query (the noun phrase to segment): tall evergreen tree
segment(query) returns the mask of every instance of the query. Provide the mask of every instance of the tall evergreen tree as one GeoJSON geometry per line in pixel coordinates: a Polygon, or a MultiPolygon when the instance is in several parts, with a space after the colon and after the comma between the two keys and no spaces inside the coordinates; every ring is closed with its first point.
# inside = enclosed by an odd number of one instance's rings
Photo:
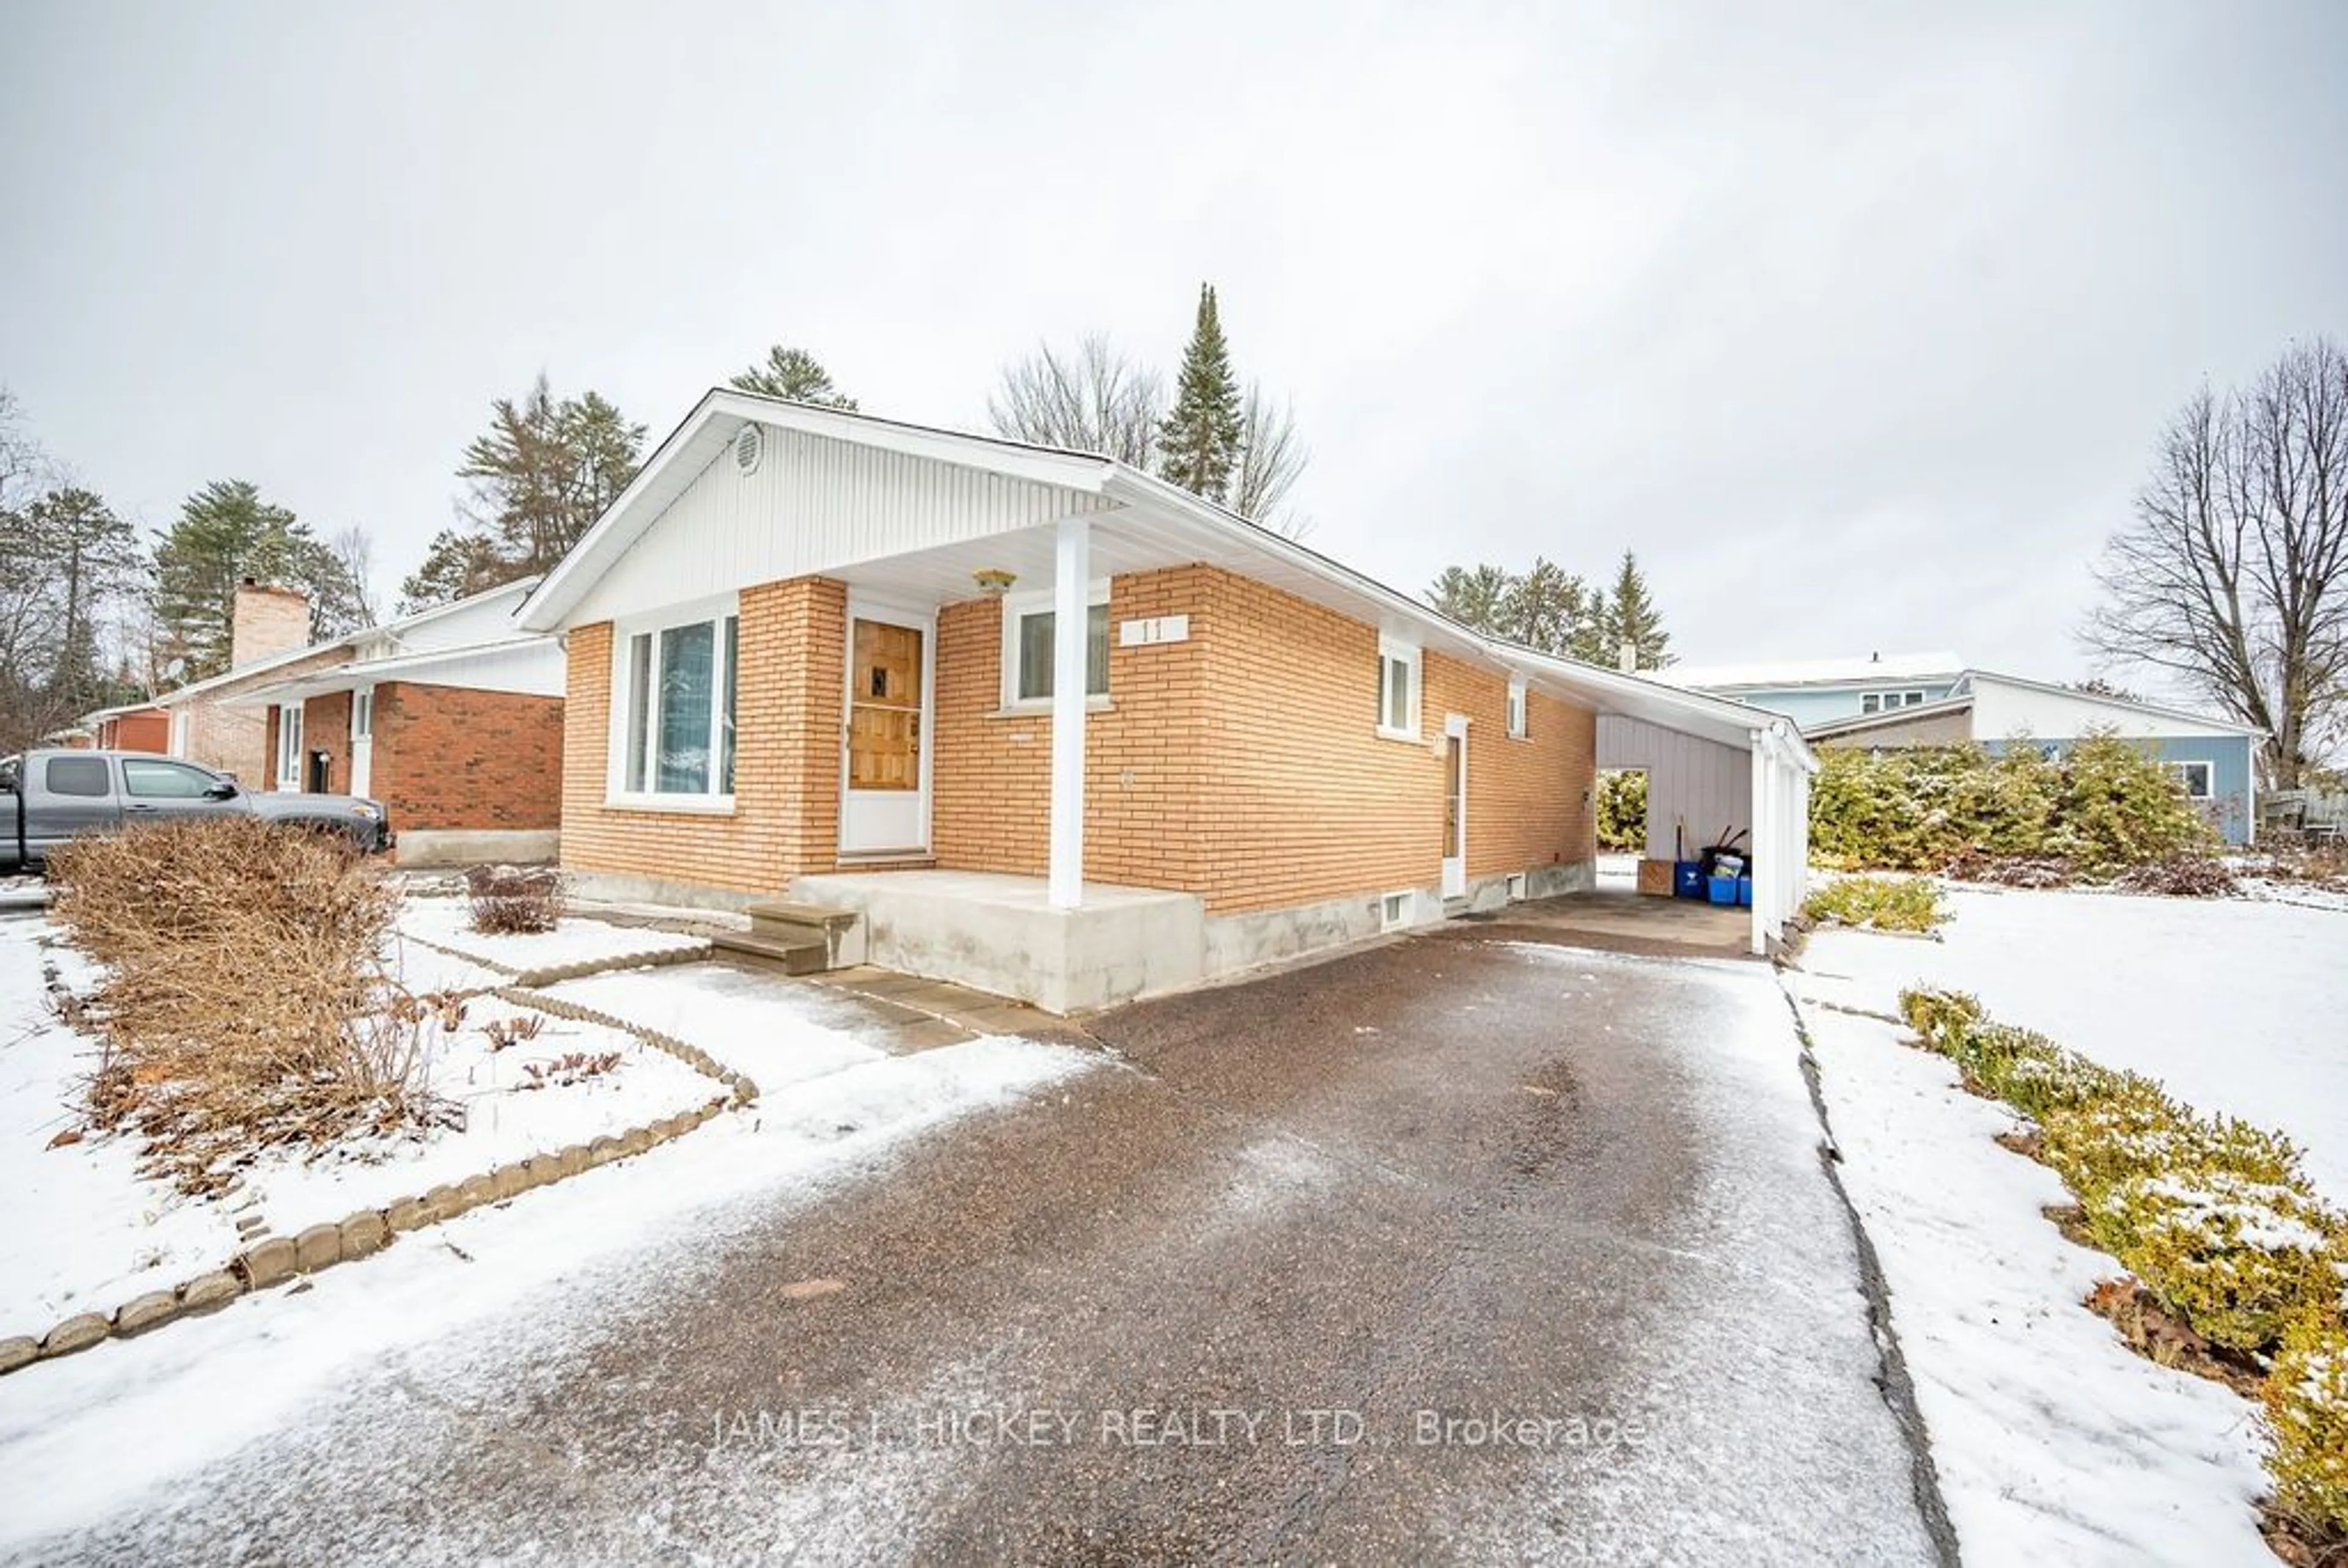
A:
{"type": "Polygon", "coordinates": [[[1215,291],[1202,283],[1193,333],[1179,375],[1175,403],[1159,430],[1162,477],[1219,505],[1227,498],[1234,471],[1239,466],[1243,436],[1242,402],[1220,323],[1215,291]]]}
{"type": "Polygon", "coordinates": [[[1632,551],[1625,549],[1604,620],[1612,648],[1612,660],[1618,660],[1625,644],[1632,651],[1637,671],[1659,670],[1672,663],[1673,656],[1668,651],[1669,638],[1632,551]]]}
{"type": "Polygon", "coordinates": [[[1498,565],[1478,564],[1469,569],[1454,565],[1444,569],[1426,595],[1432,608],[1453,620],[1490,635],[1502,635],[1505,623],[1504,608],[1516,579],[1498,565]]]}
{"type": "Polygon", "coordinates": [[[142,574],[143,559],[133,528],[92,491],[67,486],[41,496],[26,511],[32,542],[46,562],[59,605],[57,655],[49,684],[64,707],[76,713],[101,705],[113,692],[99,649],[100,619],[107,606],[131,589],[142,574]]]}
{"type": "Polygon", "coordinates": [[[854,412],[858,405],[855,399],[839,391],[822,364],[811,354],[802,349],[778,344],[770,347],[766,363],[750,367],[730,378],[734,388],[763,395],[854,412]]]}
{"type": "Polygon", "coordinates": [[[542,373],[521,398],[495,400],[489,429],[469,444],[457,475],[471,487],[463,512],[471,528],[442,530],[433,540],[424,562],[403,584],[401,611],[411,612],[551,569],[634,477],[645,432],[595,391],[558,401],[542,373]]]}
{"type": "Polygon", "coordinates": [[[199,680],[228,669],[236,588],[245,577],[302,589],[309,598],[312,638],[338,637],[365,624],[364,593],[337,556],[288,509],[263,500],[253,483],[214,481],[185,500],[180,517],[155,548],[156,615],[164,654],[184,660],[183,680],[199,680]]]}

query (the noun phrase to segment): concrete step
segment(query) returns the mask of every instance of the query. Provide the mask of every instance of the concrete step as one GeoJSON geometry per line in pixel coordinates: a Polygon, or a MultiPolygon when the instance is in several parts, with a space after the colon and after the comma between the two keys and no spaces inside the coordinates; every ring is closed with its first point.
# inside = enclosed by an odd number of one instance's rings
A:
{"type": "Polygon", "coordinates": [[[755,928],[776,927],[797,928],[819,933],[852,927],[860,917],[858,911],[814,904],[784,900],[773,900],[748,905],[745,912],[750,916],[755,928]]]}
{"type": "Polygon", "coordinates": [[[829,906],[787,900],[767,900],[746,907],[752,922],[750,936],[767,943],[788,945],[811,944],[820,948],[825,958],[818,968],[848,967],[865,960],[862,917],[859,911],[829,906]]]}
{"type": "Polygon", "coordinates": [[[747,933],[727,930],[716,933],[711,938],[713,948],[725,953],[776,964],[791,975],[806,975],[822,972],[829,967],[829,946],[820,938],[778,938],[754,931],[747,933]]]}

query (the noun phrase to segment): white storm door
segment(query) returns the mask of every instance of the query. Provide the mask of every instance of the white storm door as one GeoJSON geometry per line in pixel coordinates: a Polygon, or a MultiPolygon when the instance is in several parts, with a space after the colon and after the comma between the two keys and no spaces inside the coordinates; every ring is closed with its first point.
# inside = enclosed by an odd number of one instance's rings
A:
{"type": "Polygon", "coordinates": [[[368,687],[356,690],[352,697],[350,764],[347,792],[352,795],[366,796],[370,793],[372,764],[372,727],[375,689],[368,687]]]}
{"type": "Polygon", "coordinates": [[[925,855],[929,852],[933,620],[850,603],[839,852],[843,856],[891,854],[925,855]]]}
{"type": "Polygon", "coordinates": [[[1440,892],[1445,898],[1463,897],[1467,894],[1466,854],[1468,825],[1468,719],[1457,713],[1447,715],[1444,733],[1445,787],[1444,835],[1440,892]]]}

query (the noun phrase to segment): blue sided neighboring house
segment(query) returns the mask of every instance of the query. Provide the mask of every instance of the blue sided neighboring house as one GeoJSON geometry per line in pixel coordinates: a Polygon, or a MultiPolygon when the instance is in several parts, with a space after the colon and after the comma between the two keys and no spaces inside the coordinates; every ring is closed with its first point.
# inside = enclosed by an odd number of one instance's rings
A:
{"type": "Polygon", "coordinates": [[[1727,696],[1794,718],[1813,747],[1882,749],[1976,743],[1993,752],[2025,743],[2057,755],[2083,736],[2107,732],[2144,743],[2172,770],[2230,844],[2250,843],[2256,820],[2255,756],[2264,733],[2243,723],[1965,667],[1954,654],[1936,653],[1735,669],[1668,671],[1667,680],[1714,694],[1727,696]]]}

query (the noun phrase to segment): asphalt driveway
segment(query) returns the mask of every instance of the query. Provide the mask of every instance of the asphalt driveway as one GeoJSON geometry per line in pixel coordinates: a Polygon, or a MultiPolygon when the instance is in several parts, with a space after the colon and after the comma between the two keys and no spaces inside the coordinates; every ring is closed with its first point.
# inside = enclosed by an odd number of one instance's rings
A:
{"type": "Polygon", "coordinates": [[[1672,964],[1519,943],[1490,927],[1406,941],[1251,983],[1126,1009],[1091,1026],[1111,1064],[934,1139],[843,1190],[731,1226],[698,1264],[650,1282],[632,1310],[591,1335],[538,1336],[526,1310],[483,1328],[499,1358],[401,1357],[325,1408],[94,1530],[41,1544],[44,1560],[304,1562],[1249,1561],[1926,1562],[1933,1555],[1913,1498],[1911,1456],[1882,1397],[1851,1230],[1822,1166],[1787,1009],[1760,966],[1672,964]]]}

